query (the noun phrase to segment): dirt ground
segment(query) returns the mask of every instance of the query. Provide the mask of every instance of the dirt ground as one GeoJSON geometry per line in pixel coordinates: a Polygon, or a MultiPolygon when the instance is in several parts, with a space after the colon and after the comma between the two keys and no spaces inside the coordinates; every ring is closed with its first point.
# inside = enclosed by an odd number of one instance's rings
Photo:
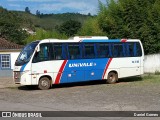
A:
{"type": "Polygon", "coordinates": [[[103,81],[96,81],[81,83],[67,84],[59,85],[55,85],[49,90],[39,90],[33,86],[29,88],[25,86],[15,85],[12,78],[0,78],[0,111],[57,111],[160,111],[160,83],[154,82],[146,82],[142,80],[144,79],[138,78],[133,78],[121,79],[119,83],[113,84],[107,84],[103,81]]]}

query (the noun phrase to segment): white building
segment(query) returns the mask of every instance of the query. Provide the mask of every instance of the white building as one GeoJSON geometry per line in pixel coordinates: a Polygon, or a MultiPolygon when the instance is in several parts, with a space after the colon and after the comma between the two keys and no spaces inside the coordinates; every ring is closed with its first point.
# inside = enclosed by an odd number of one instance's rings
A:
{"type": "Polygon", "coordinates": [[[15,44],[16,43],[12,43],[2,38],[0,38],[0,77],[8,77],[12,76],[12,72],[14,65],[15,62],[23,46],[15,44]]]}

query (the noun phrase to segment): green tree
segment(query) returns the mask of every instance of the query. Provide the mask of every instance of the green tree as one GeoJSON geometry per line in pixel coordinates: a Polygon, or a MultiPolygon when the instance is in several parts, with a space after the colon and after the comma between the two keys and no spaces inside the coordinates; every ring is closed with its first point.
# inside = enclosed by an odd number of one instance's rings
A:
{"type": "Polygon", "coordinates": [[[6,38],[6,39],[19,44],[23,44],[24,43],[24,39],[28,36],[27,35],[26,31],[25,30],[24,32],[20,26],[21,21],[22,23],[22,19],[18,17],[17,18],[17,14],[10,12],[5,9],[4,10],[1,6],[0,9],[0,13],[1,11],[0,18],[0,37],[6,38]]]}
{"type": "Polygon", "coordinates": [[[36,40],[41,40],[50,38],[59,39],[67,39],[67,36],[64,34],[62,34],[56,31],[47,31],[39,28],[37,29],[36,30],[36,34],[34,35],[30,35],[25,39],[26,43],[29,43],[36,40]]]}
{"type": "Polygon", "coordinates": [[[84,23],[82,27],[77,34],[77,35],[84,36],[102,36],[106,34],[100,29],[97,18],[91,18],[89,19],[84,23]]]}
{"type": "Polygon", "coordinates": [[[24,44],[24,39],[28,36],[26,32],[27,31],[25,31],[21,29],[19,29],[19,26],[17,26],[11,23],[6,23],[0,22],[0,37],[5,38],[8,40],[10,40],[12,42],[19,44],[24,44]]]}
{"type": "Polygon", "coordinates": [[[108,3],[108,7],[100,2],[99,3],[99,7],[100,7],[98,15],[98,19],[100,27],[107,35],[110,38],[136,38],[140,39],[143,43],[145,52],[147,54],[151,53],[160,52],[160,40],[159,42],[160,36],[160,17],[159,19],[160,11],[160,1],[158,0],[120,0],[116,1],[112,0],[108,3]]]}
{"type": "Polygon", "coordinates": [[[36,11],[36,16],[40,17],[41,14],[39,10],[36,11]]]}
{"type": "Polygon", "coordinates": [[[30,14],[30,10],[29,7],[26,7],[25,10],[25,12],[30,14]]]}
{"type": "Polygon", "coordinates": [[[58,27],[58,31],[63,34],[65,34],[70,37],[70,36],[74,36],[82,26],[80,22],[74,20],[70,20],[65,22],[60,26],[58,27]]]}

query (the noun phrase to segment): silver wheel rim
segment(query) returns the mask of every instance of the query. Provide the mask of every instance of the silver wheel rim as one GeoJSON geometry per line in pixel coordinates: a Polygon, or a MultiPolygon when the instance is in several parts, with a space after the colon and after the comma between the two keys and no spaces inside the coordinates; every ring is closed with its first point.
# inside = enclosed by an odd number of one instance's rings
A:
{"type": "Polygon", "coordinates": [[[112,82],[115,81],[115,78],[112,74],[109,78],[111,82],[112,80],[112,82]]]}
{"type": "Polygon", "coordinates": [[[41,85],[44,87],[48,87],[49,84],[48,84],[47,80],[43,80],[42,82],[41,80],[41,85]]]}

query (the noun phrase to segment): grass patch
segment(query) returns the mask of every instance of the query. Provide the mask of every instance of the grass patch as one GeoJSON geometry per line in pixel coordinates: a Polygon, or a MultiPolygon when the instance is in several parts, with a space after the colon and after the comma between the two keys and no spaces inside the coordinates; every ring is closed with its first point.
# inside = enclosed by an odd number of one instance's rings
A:
{"type": "Polygon", "coordinates": [[[155,75],[160,75],[160,71],[156,70],[155,73],[155,75]]]}
{"type": "Polygon", "coordinates": [[[133,84],[133,83],[137,85],[146,84],[160,84],[160,75],[150,74],[144,74],[144,75],[140,77],[141,76],[133,77],[119,79],[119,83],[124,83],[133,84]]]}
{"type": "Polygon", "coordinates": [[[160,75],[148,74],[147,74],[143,76],[143,82],[149,82],[156,83],[160,83],[160,75]]]}

